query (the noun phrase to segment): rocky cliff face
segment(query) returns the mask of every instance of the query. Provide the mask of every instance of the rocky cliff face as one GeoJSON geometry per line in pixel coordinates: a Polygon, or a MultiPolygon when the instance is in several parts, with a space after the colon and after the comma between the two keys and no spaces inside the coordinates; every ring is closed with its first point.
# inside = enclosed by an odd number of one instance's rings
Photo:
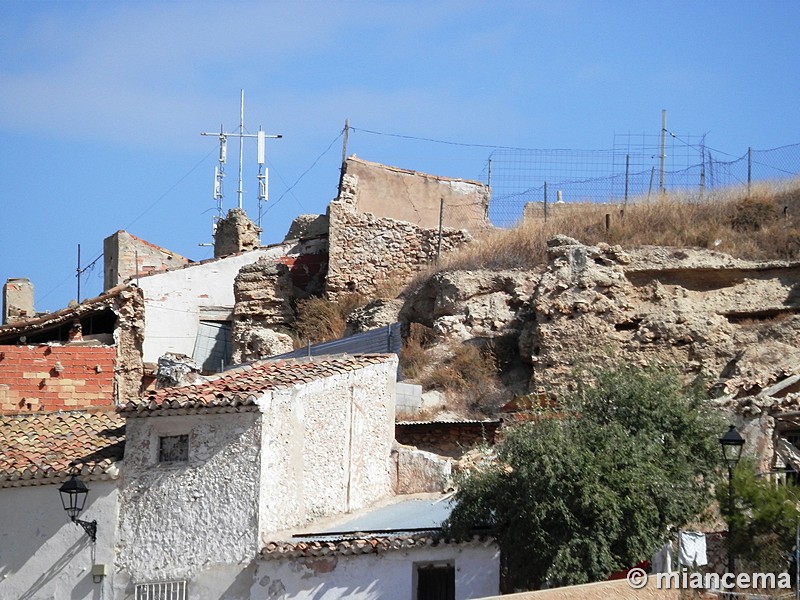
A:
{"type": "Polygon", "coordinates": [[[549,241],[549,265],[537,271],[478,271],[438,273],[408,298],[400,315],[405,322],[419,322],[431,327],[443,338],[466,340],[512,336],[517,342],[521,358],[531,365],[530,392],[570,387],[575,365],[583,359],[596,364],[627,363],[675,365],[689,377],[702,375],[716,384],[719,396],[749,384],[763,389],[800,367],[800,263],[740,261],[714,251],[644,247],[626,251],[606,245],[586,246],[570,238],[556,237],[549,241]]]}

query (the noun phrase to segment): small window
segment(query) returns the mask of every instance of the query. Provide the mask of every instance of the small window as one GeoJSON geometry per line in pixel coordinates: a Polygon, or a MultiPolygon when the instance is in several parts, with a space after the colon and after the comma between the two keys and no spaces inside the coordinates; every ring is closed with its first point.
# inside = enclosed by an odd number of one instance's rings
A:
{"type": "Polygon", "coordinates": [[[184,462],[188,461],[189,434],[184,435],[168,436],[163,436],[159,437],[159,462],[184,462]]]}
{"type": "Polygon", "coordinates": [[[171,581],[167,582],[160,582],[135,584],[135,600],[187,600],[188,596],[187,591],[187,581],[171,581]]]}
{"type": "Polygon", "coordinates": [[[416,578],[417,582],[416,591],[416,600],[455,600],[455,568],[453,563],[428,563],[428,564],[416,564],[416,578]]]}

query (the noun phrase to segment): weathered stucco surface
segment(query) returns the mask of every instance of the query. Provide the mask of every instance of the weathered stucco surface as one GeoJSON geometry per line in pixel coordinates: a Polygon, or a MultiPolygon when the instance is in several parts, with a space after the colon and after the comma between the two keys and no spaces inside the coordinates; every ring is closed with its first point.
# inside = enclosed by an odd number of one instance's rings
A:
{"type": "Polygon", "coordinates": [[[390,551],[382,554],[334,555],[322,557],[264,560],[258,562],[252,596],[253,600],[277,600],[283,598],[298,600],[338,600],[342,598],[357,600],[384,600],[388,599],[411,600],[415,598],[415,563],[452,562],[455,567],[455,598],[461,600],[496,594],[499,590],[499,551],[494,543],[484,545],[463,545],[445,544],[414,549],[390,551]]]}
{"type": "Polygon", "coordinates": [[[93,545],[83,529],[71,522],[62,507],[57,484],[0,489],[0,598],[12,600],[95,600],[99,598],[112,598],[114,583],[114,544],[117,520],[117,490],[115,481],[86,481],[90,491],[85,509],[80,518],[87,521],[97,520],[97,544],[93,545]],[[99,583],[93,583],[91,573],[93,564],[107,564],[110,574],[99,583]]]}
{"type": "Polygon", "coordinates": [[[145,330],[143,350],[143,362],[155,363],[159,357],[168,352],[192,356],[201,317],[205,314],[209,320],[222,321],[230,319],[234,305],[234,279],[243,266],[254,262],[263,257],[268,260],[276,260],[290,252],[294,246],[290,243],[251,251],[152,275],[139,279],[139,287],[143,290],[145,302],[145,330]]]}
{"type": "Polygon", "coordinates": [[[394,408],[396,360],[390,360],[343,375],[336,375],[287,390],[278,390],[265,395],[259,402],[263,415],[262,442],[260,528],[262,535],[296,527],[323,516],[347,512],[364,507],[391,493],[390,458],[394,433],[394,408]]]}
{"type": "Polygon", "coordinates": [[[291,388],[263,393],[256,405],[243,412],[205,410],[191,415],[129,417],[120,504],[118,563],[123,569],[118,585],[130,592],[133,582],[189,579],[193,597],[249,598],[247,591],[253,582],[253,565],[263,542],[273,532],[289,529],[309,522],[318,517],[341,513],[367,506],[391,493],[390,459],[393,429],[396,358],[355,370],[296,385],[291,388]],[[189,435],[188,462],[158,463],[158,436],[189,435]]]}
{"type": "Polygon", "coordinates": [[[412,223],[422,228],[435,229],[439,226],[440,203],[444,203],[443,218],[444,226],[457,229],[468,229],[474,233],[488,227],[489,187],[479,182],[437,176],[367,161],[351,156],[345,162],[343,175],[357,178],[359,191],[356,206],[358,212],[412,223]]]}
{"type": "Polygon", "coordinates": [[[120,492],[119,565],[125,570],[120,574],[133,582],[189,579],[213,565],[225,566],[247,564],[258,551],[257,536],[261,425],[258,411],[240,413],[134,418],[127,419],[127,437],[123,485],[120,492]],[[158,463],[158,436],[189,434],[189,462],[158,463]]]}

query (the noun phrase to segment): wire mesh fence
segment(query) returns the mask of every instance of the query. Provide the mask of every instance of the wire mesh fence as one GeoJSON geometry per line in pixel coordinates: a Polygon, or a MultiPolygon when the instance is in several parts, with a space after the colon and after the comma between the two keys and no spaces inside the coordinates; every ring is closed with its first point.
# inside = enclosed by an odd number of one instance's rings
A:
{"type": "Polygon", "coordinates": [[[622,203],[652,198],[663,192],[684,193],[691,197],[704,198],[719,190],[737,186],[748,186],[759,181],[791,179],[800,176],[800,143],[767,150],[748,150],[737,157],[706,147],[704,138],[680,137],[668,133],[665,140],[658,136],[617,136],[612,150],[562,150],[500,149],[493,151],[488,160],[488,179],[492,190],[489,217],[493,225],[508,228],[521,220],[526,207],[542,212],[548,204],[564,202],[622,203]]]}

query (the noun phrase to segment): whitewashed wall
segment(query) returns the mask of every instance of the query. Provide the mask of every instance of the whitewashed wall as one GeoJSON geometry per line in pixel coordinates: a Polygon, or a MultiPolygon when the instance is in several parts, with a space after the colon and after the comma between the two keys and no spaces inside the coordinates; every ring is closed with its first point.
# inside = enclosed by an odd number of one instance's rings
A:
{"type": "Polygon", "coordinates": [[[455,567],[456,600],[463,600],[499,594],[499,551],[494,544],[489,546],[447,545],[402,551],[392,551],[381,554],[347,555],[333,555],[317,558],[274,559],[259,561],[256,570],[256,577],[251,594],[251,600],[337,600],[344,598],[351,600],[415,600],[415,563],[452,561],[455,567]]]}
{"type": "Polygon", "coordinates": [[[11,600],[94,600],[112,597],[114,553],[117,517],[117,490],[115,481],[87,481],[90,491],[85,509],[79,518],[87,521],[98,520],[97,542],[94,546],[83,529],[70,521],[62,506],[57,484],[0,489],[0,598],[11,600]],[[91,572],[93,564],[107,564],[111,574],[100,583],[93,583],[91,572]]]}
{"type": "Polygon", "coordinates": [[[365,507],[391,494],[390,459],[394,430],[396,358],[347,373],[336,375],[287,390],[280,390],[265,395],[259,402],[263,414],[261,480],[260,531],[266,540],[269,533],[296,527],[323,516],[347,512],[365,507]]]}
{"type": "Polygon", "coordinates": [[[139,287],[143,290],[145,302],[145,330],[143,356],[144,362],[156,362],[166,351],[192,356],[199,325],[201,307],[220,307],[234,310],[234,280],[242,266],[255,262],[262,257],[275,259],[286,255],[293,248],[293,244],[282,244],[227,257],[174,270],[142,277],[138,281],[139,287]]]}
{"type": "MultiPolygon", "coordinates": [[[[133,583],[187,579],[194,582],[194,588],[204,577],[219,585],[228,580],[232,586],[258,551],[257,530],[258,486],[261,431],[258,411],[241,413],[164,417],[128,418],[126,426],[126,457],[120,496],[119,558],[121,584],[131,593],[133,583]],[[189,434],[189,462],[158,463],[158,436],[189,434]]],[[[192,592],[192,598],[212,597],[192,592]]],[[[237,598],[236,592],[232,590],[225,598],[237,598]]]]}

